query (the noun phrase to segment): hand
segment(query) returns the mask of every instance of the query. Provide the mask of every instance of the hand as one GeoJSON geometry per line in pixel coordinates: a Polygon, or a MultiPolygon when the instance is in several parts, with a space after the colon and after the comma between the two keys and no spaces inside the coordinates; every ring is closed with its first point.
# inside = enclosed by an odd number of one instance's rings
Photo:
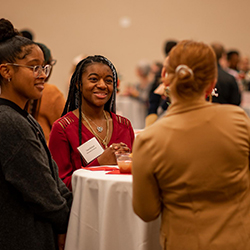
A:
{"type": "Polygon", "coordinates": [[[118,143],[115,143],[110,146],[115,152],[115,154],[129,153],[130,151],[130,150],[126,144],[122,142],[118,143]]]}
{"type": "Polygon", "coordinates": [[[66,234],[58,234],[58,238],[57,236],[58,242],[58,249],[60,250],[64,250],[65,244],[66,234]]]}
{"type": "Polygon", "coordinates": [[[97,159],[100,165],[117,165],[116,157],[115,154],[125,153],[129,153],[130,151],[130,150],[126,144],[122,142],[118,143],[113,143],[109,148],[105,149],[105,150],[97,159]]]}
{"type": "Polygon", "coordinates": [[[160,84],[154,91],[154,93],[162,96],[164,95],[165,87],[167,87],[163,84],[160,84]]]}
{"type": "Polygon", "coordinates": [[[100,165],[115,165],[117,164],[116,159],[115,152],[113,148],[112,147],[108,147],[108,148],[104,150],[104,151],[97,159],[100,165]]]}

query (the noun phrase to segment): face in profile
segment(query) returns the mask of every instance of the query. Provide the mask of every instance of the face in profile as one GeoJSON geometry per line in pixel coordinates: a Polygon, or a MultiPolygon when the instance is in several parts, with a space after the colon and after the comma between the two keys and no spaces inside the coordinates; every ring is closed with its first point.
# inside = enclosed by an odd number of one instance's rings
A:
{"type": "Polygon", "coordinates": [[[46,77],[45,73],[42,71],[40,75],[37,77],[34,76],[33,67],[38,65],[43,66],[44,58],[42,50],[36,45],[31,45],[24,48],[23,54],[27,55],[22,59],[16,59],[15,64],[22,65],[25,66],[7,66],[12,68],[11,81],[9,83],[13,97],[21,100],[26,101],[32,99],[37,99],[41,98],[44,87],[44,84],[46,77]],[[29,66],[31,67],[24,67],[29,66]]]}
{"type": "Polygon", "coordinates": [[[82,101],[83,105],[86,104],[92,106],[100,107],[105,105],[111,97],[113,90],[113,75],[111,70],[109,66],[105,64],[101,63],[94,63],[90,65],[89,65],[83,73],[82,76],[82,101]]]}

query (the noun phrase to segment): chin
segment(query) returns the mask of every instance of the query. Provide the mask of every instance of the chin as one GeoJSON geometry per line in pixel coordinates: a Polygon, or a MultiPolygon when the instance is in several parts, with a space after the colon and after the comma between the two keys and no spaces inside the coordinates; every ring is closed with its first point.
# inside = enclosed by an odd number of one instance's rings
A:
{"type": "Polygon", "coordinates": [[[33,96],[35,97],[30,98],[34,100],[39,99],[42,97],[43,93],[44,92],[41,92],[39,93],[35,95],[33,96]]]}

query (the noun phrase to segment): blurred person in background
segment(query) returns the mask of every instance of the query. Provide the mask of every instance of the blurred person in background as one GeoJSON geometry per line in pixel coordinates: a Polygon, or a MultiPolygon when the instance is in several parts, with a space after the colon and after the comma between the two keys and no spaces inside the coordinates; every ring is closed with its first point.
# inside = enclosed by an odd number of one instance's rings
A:
{"type": "Polygon", "coordinates": [[[240,53],[236,50],[230,50],[227,52],[227,56],[228,68],[238,72],[239,71],[238,66],[239,68],[240,57],[240,53]]]}
{"type": "Polygon", "coordinates": [[[152,80],[151,75],[151,64],[146,61],[143,60],[139,62],[136,67],[136,75],[138,79],[138,81],[133,87],[132,85],[127,87],[124,94],[130,96],[134,98],[145,105],[145,108],[148,108],[148,102],[149,94],[151,87],[150,83],[151,83],[152,80]]]}
{"type": "Polygon", "coordinates": [[[149,103],[149,94],[152,87],[152,83],[154,74],[153,75],[151,69],[151,65],[148,61],[144,60],[140,60],[136,66],[135,72],[138,80],[135,84],[130,84],[124,88],[124,89],[121,93],[121,95],[130,97],[128,101],[133,103],[133,109],[135,110],[131,111],[131,112],[136,120],[134,119],[132,120],[133,124],[138,124],[134,126],[137,129],[143,129],[145,126],[145,119],[147,115],[148,111],[149,103]]]}
{"type": "Polygon", "coordinates": [[[211,44],[211,46],[215,52],[218,70],[218,75],[216,84],[215,89],[216,87],[217,96],[213,96],[212,98],[212,102],[224,104],[227,104],[240,105],[241,101],[241,94],[239,90],[238,84],[235,78],[224,70],[223,69],[220,64],[220,61],[226,53],[224,47],[221,43],[215,43],[215,42],[211,44]]]}
{"type": "Polygon", "coordinates": [[[249,57],[247,56],[243,56],[240,61],[239,66],[239,76],[241,80],[243,87],[245,91],[249,91],[250,89],[250,70],[249,57]]]}
{"type": "MultiPolygon", "coordinates": [[[[169,102],[164,94],[165,90],[165,88],[161,80],[164,75],[162,75],[162,67],[161,67],[155,76],[155,78],[154,83],[150,92],[149,99],[149,103],[148,114],[145,120],[145,125],[146,127],[154,123],[158,118],[159,117],[164,114],[164,113],[167,109],[169,105],[169,102]]],[[[164,53],[166,57],[167,57],[172,48],[177,45],[177,41],[173,40],[167,40],[164,45],[164,53]]]]}
{"type": "Polygon", "coordinates": [[[239,74],[239,70],[240,54],[238,50],[228,50],[226,54],[227,63],[227,67],[225,69],[228,73],[234,76],[238,84],[239,90],[241,93],[244,90],[243,87],[239,74]]]}

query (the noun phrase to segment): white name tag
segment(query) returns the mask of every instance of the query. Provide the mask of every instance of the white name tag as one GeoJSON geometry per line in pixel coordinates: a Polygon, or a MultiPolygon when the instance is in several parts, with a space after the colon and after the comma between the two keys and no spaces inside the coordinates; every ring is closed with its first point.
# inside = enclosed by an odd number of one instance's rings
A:
{"type": "Polygon", "coordinates": [[[93,138],[92,138],[77,148],[78,150],[81,154],[85,160],[85,161],[87,164],[94,160],[95,159],[104,152],[104,150],[101,146],[100,144],[94,136],[93,138]]]}

